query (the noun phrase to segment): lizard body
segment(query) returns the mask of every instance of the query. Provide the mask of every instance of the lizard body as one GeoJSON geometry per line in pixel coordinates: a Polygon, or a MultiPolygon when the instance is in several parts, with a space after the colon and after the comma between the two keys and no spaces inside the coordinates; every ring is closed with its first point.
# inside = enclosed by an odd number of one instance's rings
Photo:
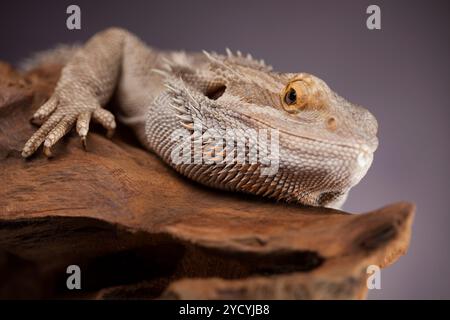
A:
{"type": "Polygon", "coordinates": [[[91,118],[99,122],[112,133],[116,125],[114,115],[102,107],[114,96],[120,107],[118,118],[133,129],[141,143],[182,174],[205,185],[226,190],[250,193],[276,199],[316,206],[338,207],[344,202],[349,190],[360,181],[370,166],[378,143],[376,119],[365,109],[349,102],[335,93],[320,79],[307,73],[276,73],[263,62],[241,54],[191,53],[158,50],[147,46],[131,33],[119,28],[110,28],[93,36],[85,45],[77,49],[67,60],[53,95],[33,116],[33,121],[44,123],[25,144],[21,155],[28,158],[42,144],[46,155],[51,156],[51,147],[75,125],[84,146],[91,118]],[[237,142],[229,145],[217,138],[231,137],[230,131],[237,142]],[[255,151],[260,154],[257,162],[244,161],[254,155],[255,151]],[[275,171],[268,173],[264,170],[276,162],[275,171]],[[276,140],[266,151],[270,139],[276,140]]]}

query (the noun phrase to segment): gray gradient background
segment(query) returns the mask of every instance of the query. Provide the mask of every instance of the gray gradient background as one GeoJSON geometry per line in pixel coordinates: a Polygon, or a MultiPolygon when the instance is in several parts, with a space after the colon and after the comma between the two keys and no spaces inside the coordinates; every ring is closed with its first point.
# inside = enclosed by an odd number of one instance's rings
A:
{"type": "Polygon", "coordinates": [[[99,30],[114,25],[125,27],[139,36],[149,44],[163,48],[195,50],[206,49],[222,52],[225,47],[250,52],[256,57],[263,58],[280,71],[303,71],[312,73],[324,79],[336,91],[351,101],[365,106],[378,118],[380,146],[375,155],[374,163],[364,180],[352,191],[344,209],[354,212],[363,212],[400,200],[412,201],[417,204],[417,209],[410,252],[393,266],[382,271],[382,290],[372,290],[368,296],[373,299],[450,298],[450,264],[449,235],[450,219],[448,201],[450,197],[449,143],[450,87],[450,1],[216,1],[51,1],[2,1],[0,8],[0,59],[15,62],[36,50],[42,50],[61,42],[83,41],[99,30]],[[82,31],[70,31],[65,28],[66,6],[72,2],[82,7],[82,31]],[[369,4],[378,4],[382,11],[382,31],[370,31],[365,27],[366,9],[369,4]]]}

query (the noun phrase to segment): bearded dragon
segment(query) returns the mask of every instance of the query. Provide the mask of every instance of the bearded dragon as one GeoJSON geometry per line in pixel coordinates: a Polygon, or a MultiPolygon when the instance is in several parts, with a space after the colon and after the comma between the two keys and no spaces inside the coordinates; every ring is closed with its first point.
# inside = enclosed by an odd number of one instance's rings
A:
{"type": "MultiPolygon", "coordinates": [[[[32,121],[43,124],[23,146],[22,157],[29,157],[43,144],[44,155],[51,156],[51,147],[75,126],[84,147],[91,118],[103,125],[110,136],[116,127],[115,116],[103,107],[114,97],[119,104],[118,119],[133,129],[143,146],[156,154],[181,174],[204,185],[225,190],[248,193],[270,198],[314,206],[340,207],[346,199],[349,190],[361,180],[370,166],[378,144],[376,119],[369,111],[344,99],[328,87],[324,81],[310,74],[274,72],[270,66],[247,55],[227,50],[226,54],[165,51],[150,47],[128,31],[118,28],[111,28],[96,34],[82,46],[71,49],[62,54],[64,66],[53,94],[33,115],[32,121]],[[264,142],[253,134],[259,130],[269,131],[266,137],[275,137],[277,141],[266,155],[278,161],[275,172],[264,174],[263,157],[256,162],[236,161],[239,151],[235,145],[224,147],[225,142],[204,135],[213,128],[215,134],[224,137],[230,128],[235,130],[237,140],[245,140],[259,146],[264,142]],[[187,150],[179,146],[184,144],[189,152],[199,146],[201,155],[209,155],[218,161],[174,162],[174,157],[187,150]],[[181,143],[174,138],[175,131],[188,133],[188,140],[181,143]]],[[[240,155],[246,157],[255,149],[246,145],[240,155]]],[[[187,160],[199,160],[197,156],[188,155],[187,160]]],[[[59,55],[50,53],[46,58],[51,59],[59,55]]]]}

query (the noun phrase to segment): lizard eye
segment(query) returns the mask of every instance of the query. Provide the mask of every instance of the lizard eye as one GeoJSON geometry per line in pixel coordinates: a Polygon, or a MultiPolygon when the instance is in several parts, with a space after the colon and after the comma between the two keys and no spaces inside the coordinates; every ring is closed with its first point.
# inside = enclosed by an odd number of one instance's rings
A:
{"type": "Polygon", "coordinates": [[[282,99],[282,105],[284,109],[290,113],[296,113],[305,108],[308,102],[308,96],[309,92],[308,85],[304,81],[296,79],[298,80],[291,81],[286,87],[283,92],[282,99]]]}
{"type": "Polygon", "coordinates": [[[291,88],[290,88],[288,92],[286,94],[284,99],[286,103],[286,104],[290,105],[295,104],[297,99],[297,95],[295,89],[291,88]]]}

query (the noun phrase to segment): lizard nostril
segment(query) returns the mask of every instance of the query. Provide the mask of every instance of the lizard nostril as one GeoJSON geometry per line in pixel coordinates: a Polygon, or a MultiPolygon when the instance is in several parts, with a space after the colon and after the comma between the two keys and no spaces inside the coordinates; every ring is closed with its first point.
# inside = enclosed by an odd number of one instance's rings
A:
{"type": "Polygon", "coordinates": [[[332,131],[335,131],[337,127],[337,121],[334,117],[330,117],[327,121],[327,128],[332,131]]]}

